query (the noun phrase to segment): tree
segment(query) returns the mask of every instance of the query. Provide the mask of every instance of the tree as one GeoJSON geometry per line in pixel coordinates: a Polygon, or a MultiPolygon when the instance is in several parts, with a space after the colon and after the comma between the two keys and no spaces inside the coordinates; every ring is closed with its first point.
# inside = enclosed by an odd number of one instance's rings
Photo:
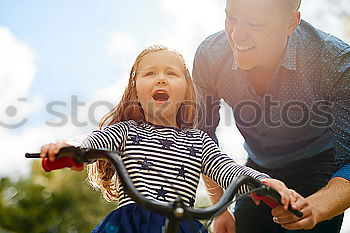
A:
{"type": "Polygon", "coordinates": [[[86,172],[76,172],[66,169],[55,171],[48,173],[43,172],[39,161],[34,161],[32,167],[32,173],[30,177],[21,179],[15,182],[5,177],[0,180],[0,233],[5,232],[28,233],[59,233],[66,232],[70,233],[87,232],[91,232],[104,217],[117,206],[116,203],[109,203],[103,199],[101,194],[93,190],[86,180],[86,172]]]}

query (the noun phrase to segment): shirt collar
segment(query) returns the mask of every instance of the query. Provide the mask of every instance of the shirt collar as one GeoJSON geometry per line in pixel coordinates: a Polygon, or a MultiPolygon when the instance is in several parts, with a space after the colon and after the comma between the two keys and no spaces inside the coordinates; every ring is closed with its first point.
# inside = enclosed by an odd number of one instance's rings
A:
{"type": "Polygon", "coordinates": [[[233,58],[232,63],[232,70],[238,70],[238,67],[235,62],[233,58]]]}
{"type": "Polygon", "coordinates": [[[296,70],[296,54],[297,44],[297,40],[294,35],[294,33],[293,32],[292,36],[288,37],[287,45],[286,48],[283,60],[281,64],[283,66],[287,69],[292,70],[296,70]]]}
{"type": "MultiPolygon", "coordinates": [[[[297,41],[293,32],[292,36],[288,37],[287,45],[286,48],[282,63],[281,64],[281,65],[290,70],[296,70],[296,57],[297,41]]],[[[233,58],[232,66],[232,70],[237,70],[239,69],[233,58]]]]}

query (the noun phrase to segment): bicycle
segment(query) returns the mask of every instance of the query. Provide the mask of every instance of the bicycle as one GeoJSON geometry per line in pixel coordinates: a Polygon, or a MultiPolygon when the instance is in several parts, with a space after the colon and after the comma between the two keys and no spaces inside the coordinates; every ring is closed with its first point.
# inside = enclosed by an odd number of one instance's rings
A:
{"type": "MultiPolygon", "coordinates": [[[[196,209],[188,207],[184,204],[179,195],[173,202],[163,203],[148,199],[141,195],[133,184],[123,163],[119,152],[114,151],[79,148],[71,146],[62,148],[56,156],[55,160],[50,162],[48,158],[42,159],[42,167],[46,172],[67,167],[78,166],[94,162],[99,159],[105,159],[109,160],[116,170],[122,184],[126,192],[138,205],[142,207],[166,216],[167,218],[162,230],[163,233],[177,233],[179,227],[180,221],[185,219],[190,220],[197,219],[201,220],[208,219],[208,223],[204,227],[208,228],[213,219],[224,211],[232,203],[240,199],[249,197],[251,194],[256,200],[261,200],[271,207],[275,207],[280,204],[281,196],[277,191],[263,183],[249,176],[241,176],[234,179],[219,201],[215,204],[209,207],[202,209],[196,209]]],[[[40,153],[26,153],[25,158],[40,158],[40,153]]],[[[299,217],[303,217],[303,213],[298,210],[288,208],[292,213],[299,217]]]]}

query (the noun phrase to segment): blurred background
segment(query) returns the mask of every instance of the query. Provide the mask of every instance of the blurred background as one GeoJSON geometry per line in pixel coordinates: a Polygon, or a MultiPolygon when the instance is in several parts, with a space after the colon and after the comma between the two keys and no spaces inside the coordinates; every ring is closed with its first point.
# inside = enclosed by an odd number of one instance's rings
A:
{"type": "MultiPolygon", "coordinates": [[[[190,70],[197,47],[206,37],[224,28],[225,0],[154,0],[142,1],[102,0],[97,3],[91,0],[32,1],[10,1],[0,0],[0,205],[0,233],[16,232],[21,233],[89,232],[115,207],[115,203],[108,203],[87,184],[85,172],[78,173],[65,170],[44,174],[38,161],[24,159],[25,152],[37,152],[43,144],[85,133],[96,128],[100,119],[120,98],[126,84],[132,63],[141,50],[152,44],[162,44],[179,51],[184,55],[190,70]]],[[[350,0],[302,0],[302,18],[325,31],[334,35],[350,43],[350,0]]],[[[246,156],[243,146],[243,140],[235,126],[231,110],[223,103],[218,134],[223,151],[231,155],[240,163],[244,163],[246,156]]],[[[208,202],[204,188],[199,188],[197,206],[208,202]]],[[[350,233],[350,214],[346,213],[342,233],[350,233]]]]}

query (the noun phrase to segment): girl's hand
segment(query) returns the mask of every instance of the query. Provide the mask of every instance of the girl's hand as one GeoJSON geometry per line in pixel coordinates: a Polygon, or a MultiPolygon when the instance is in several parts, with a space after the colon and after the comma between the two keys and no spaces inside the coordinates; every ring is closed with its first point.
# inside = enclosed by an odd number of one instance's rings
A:
{"type": "MultiPolygon", "coordinates": [[[[276,190],[281,196],[281,203],[283,207],[283,209],[288,210],[288,208],[290,205],[292,209],[296,209],[296,204],[295,191],[287,188],[284,183],[278,180],[270,178],[264,178],[260,180],[265,183],[269,186],[276,190]]],[[[256,204],[258,204],[261,202],[259,201],[255,201],[256,204]]]]}
{"type": "MultiPolygon", "coordinates": [[[[64,141],[58,141],[58,142],[46,144],[41,147],[40,152],[40,157],[43,158],[48,157],[50,161],[54,161],[56,157],[56,154],[58,154],[61,148],[69,146],[72,146],[64,141]]],[[[77,166],[72,166],[71,169],[76,171],[80,171],[84,169],[84,166],[76,167],[77,166]]]]}

